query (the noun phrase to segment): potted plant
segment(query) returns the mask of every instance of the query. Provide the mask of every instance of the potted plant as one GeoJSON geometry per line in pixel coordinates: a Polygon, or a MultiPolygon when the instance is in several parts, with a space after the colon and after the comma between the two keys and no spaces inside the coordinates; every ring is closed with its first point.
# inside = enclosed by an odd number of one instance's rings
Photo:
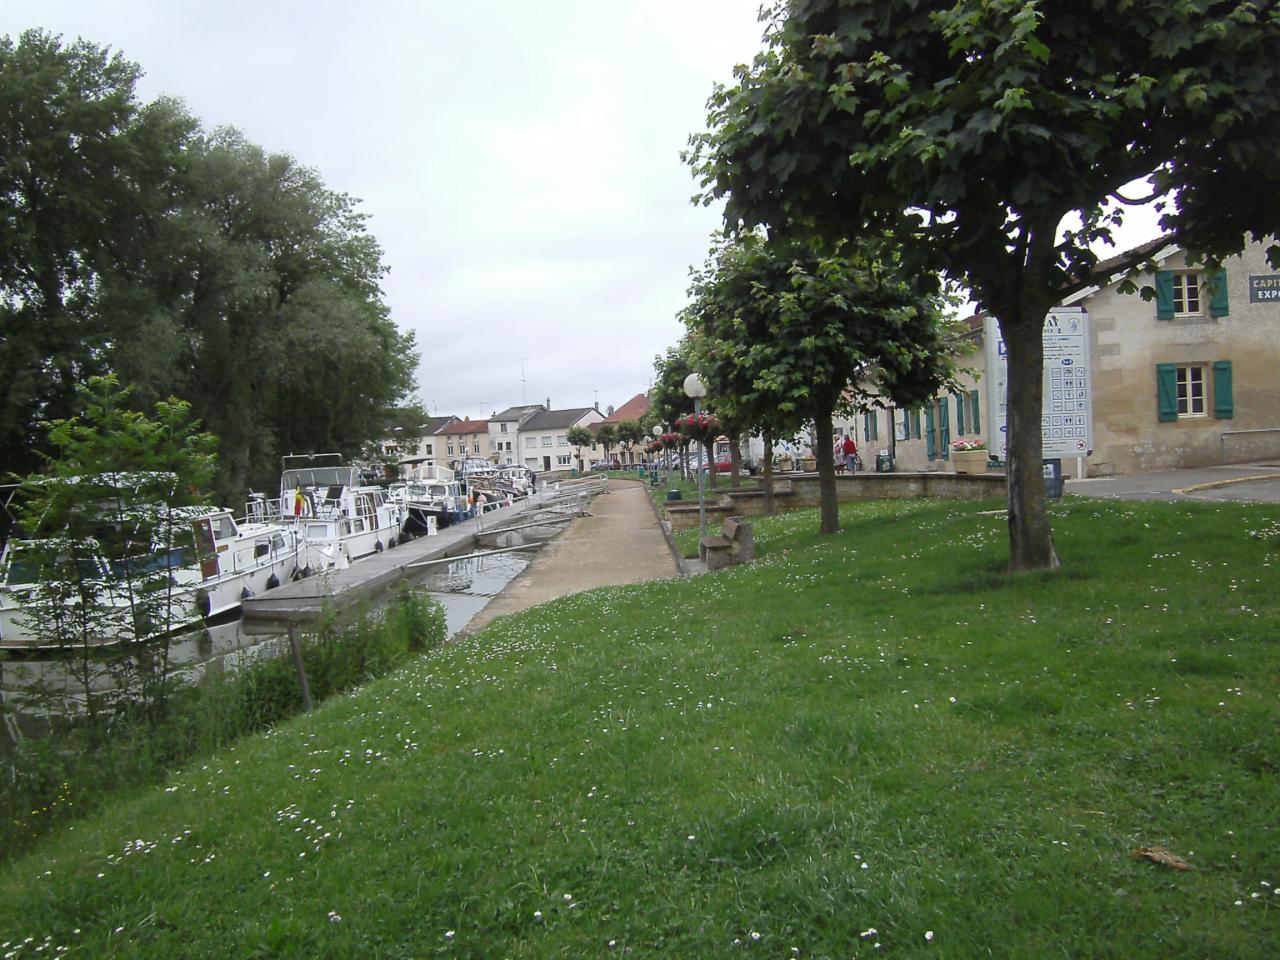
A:
{"type": "Polygon", "coordinates": [[[959,474],[985,474],[987,470],[988,455],[986,442],[979,439],[960,439],[952,442],[952,458],[954,471],[959,474]]]}

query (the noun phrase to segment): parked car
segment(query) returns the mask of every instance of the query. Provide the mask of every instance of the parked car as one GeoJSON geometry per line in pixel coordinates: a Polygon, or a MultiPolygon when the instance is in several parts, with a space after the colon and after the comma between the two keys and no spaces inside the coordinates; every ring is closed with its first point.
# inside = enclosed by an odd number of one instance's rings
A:
{"type": "Polygon", "coordinates": [[[622,469],[621,464],[617,461],[598,461],[590,466],[590,471],[595,472],[602,472],[612,470],[618,470],[622,469]]]}
{"type": "Polygon", "coordinates": [[[709,472],[713,465],[716,473],[727,473],[732,471],[732,462],[731,455],[727,453],[718,454],[712,463],[704,463],[703,468],[704,472],[709,472]]]}

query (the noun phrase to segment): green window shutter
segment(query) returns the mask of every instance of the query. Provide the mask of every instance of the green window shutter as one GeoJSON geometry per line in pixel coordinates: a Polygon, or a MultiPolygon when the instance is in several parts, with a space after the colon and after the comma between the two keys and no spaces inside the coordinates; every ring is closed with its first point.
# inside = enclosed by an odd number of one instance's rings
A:
{"type": "Polygon", "coordinates": [[[917,439],[921,439],[922,435],[921,428],[921,415],[919,409],[915,409],[910,412],[911,420],[911,430],[909,435],[917,439]]]}
{"type": "Polygon", "coordinates": [[[1157,271],[1155,275],[1156,302],[1157,308],[1156,319],[1161,320],[1171,320],[1174,314],[1172,271],[1157,271]]]}
{"type": "Polygon", "coordinates": [[[979,390],[976,389],[970,392],[972,420],[971,427],[971,432],[977,434],[981,434],[979,396],[979,390]]]}
{"type": "Polygon", "coordinates": [[[964,396],[959,394],[953,394],[957,413],[956,420],[957,436],[962,436],[966,433],[965,403],[964,396]]]}
{"type": "Polygon", "coordinates": [[[1177,405],[1176,364],[1161,363],[1157,365],[1157,385],[1158,419],[1163,422],[1178,420],[1177,405]]]}
{"type": "Polygon", "coordinates": [[[870,415],[868,412],[864,412],[863,417],[863,427],[864,443],[870,440],[870,415]]]}
{"type": "Polygon", "coordinates": [[[930,404],[925,407],[925,433],[927,457],[931,460],[936,458],[936,435],[933,405],[930,404]]]}
{"type": "Polygon", "coordinates": [[[870,431],[871,435],[870,439],[873,441],[878,441],[878,410],[874,410],[869,413],[870,419],[870,431]]]}
{"type": "Polygon", "coordinates": [[[1207,280],[1211,297],[1209,310],[1211,317],[1221,317],[1229,315],[1229,309],[1226,270],[1220,270],[1207,280]]]}
{"type": "Polygon", "coordinates": [[[1230,360],[1214,361],[1212,366],[1213,378],[1213,411],[1215,419],[1233,419],[1233,398],[1232,365],[1230,360]]]}
{"type": "Polygon", "coordinates": [[[949,459],[950,441],[950,429],[949,406],[944,397],[940,399],[938,406],[940,419],[940,451],[942,459],[949,459]]]}

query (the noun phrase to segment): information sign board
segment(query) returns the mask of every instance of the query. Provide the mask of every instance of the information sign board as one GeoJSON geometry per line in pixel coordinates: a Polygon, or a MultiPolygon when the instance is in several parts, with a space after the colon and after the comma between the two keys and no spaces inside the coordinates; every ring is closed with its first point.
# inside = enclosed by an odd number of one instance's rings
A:
{"type": "Polygon", "coordinates": [[[1280,275],[1250,275],[1248,279],[1249,299],[1251,303],[1268,302],[1280,302],[1280,275]]]}
{"type": "MultiPolygon", "coordinates": [[[[1088,327],[1088,314],[1079,306],[1052,309],[1046,318],[1043,333],[1044,368],[1042,422],[1044,459],[1086,456],[1093,449],[1092,398],[1088,327]]],[[[993,412],[988,446],[999,459],[1007,459],[1007,357],[1006,346],[994,318],[988,317],[985,324],[987,409],[993,412]]]]}

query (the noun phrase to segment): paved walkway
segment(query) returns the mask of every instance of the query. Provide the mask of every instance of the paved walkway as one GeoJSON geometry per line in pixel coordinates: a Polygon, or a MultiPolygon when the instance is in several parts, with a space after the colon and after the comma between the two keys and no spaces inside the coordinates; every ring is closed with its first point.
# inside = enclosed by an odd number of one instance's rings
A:
{"type": "Polygon", "coordinates": [[[1065,490],[1067,494],[1122,499],[1167,500],[1197,499],[1206,500],[1231,500],[1251,502],[1280,502],[1280,463],[1268,461],[1254,463],[1199,467],[1107,478],[1067,479],[1065,490]]]}
{"type": "Polygon", "coordinates": [[[567,530],[542,549],[519,576],[468,623],[464,632],[473,633],[500,616],[511,614],[566,595],[601,586],[616,585],[678,576],[679,571],[642,482],[610,479],[608,491],[595,499],[588,508],[589,515],[574,520],[567,530]]]}

